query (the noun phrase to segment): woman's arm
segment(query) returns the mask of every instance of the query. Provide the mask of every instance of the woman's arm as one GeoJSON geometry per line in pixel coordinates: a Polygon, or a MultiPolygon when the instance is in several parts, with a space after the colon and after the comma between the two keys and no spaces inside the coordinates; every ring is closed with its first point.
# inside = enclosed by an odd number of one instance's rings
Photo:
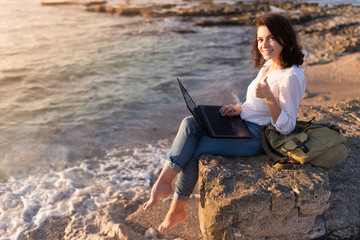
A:
{"type": "Polygon", "coordinates": [[[257,87],[256,93],[259,98],[261,97],[267,104],[271,117],[271,122],[274,127],[280,132],[286,135],[293,131],[296,124],[296,120],[300,103],[302,98],[305,91],[305,78],[300,69],[297,73],[293,73],[286,76],[282,77],[279,88],[278,97],[273,94],[265,78],[261,80],[257,87]]]}

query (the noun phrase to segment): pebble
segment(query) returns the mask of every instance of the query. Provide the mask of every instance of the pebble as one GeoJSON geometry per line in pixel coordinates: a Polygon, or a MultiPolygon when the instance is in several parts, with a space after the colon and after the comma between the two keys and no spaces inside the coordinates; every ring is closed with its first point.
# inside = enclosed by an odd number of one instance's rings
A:
{"type": "Polygon", "coordinates": [[[145,238],[150,239],[158,239],[158,232],[157,230],[153,228],[150,228],[146,230],[145,234],[145,238]]]}

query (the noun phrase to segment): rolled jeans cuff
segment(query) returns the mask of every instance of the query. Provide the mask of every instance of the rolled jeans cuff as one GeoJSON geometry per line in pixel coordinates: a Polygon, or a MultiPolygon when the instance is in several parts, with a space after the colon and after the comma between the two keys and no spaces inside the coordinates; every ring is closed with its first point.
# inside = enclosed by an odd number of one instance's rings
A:
{"type": "Polygon", "coordinates": [[[180,173],[181,169],[182,170],[180,166],[174,163],[169,160],[168,159],[165,163],[165,166],[167,166],[171,168],[173,170],[178,173],[180,173]]]}
{"type": "Polygon", "coordinates": [[[190,197],[190,195],[188,196],[179,195],[178,193],[174,192],[173,198],[181,201],[188,201],[190,197]]]}

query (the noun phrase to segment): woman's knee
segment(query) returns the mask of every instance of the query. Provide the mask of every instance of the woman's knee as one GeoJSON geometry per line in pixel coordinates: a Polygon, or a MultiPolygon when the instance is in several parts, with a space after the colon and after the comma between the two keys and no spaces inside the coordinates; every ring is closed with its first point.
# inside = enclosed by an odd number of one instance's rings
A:
{"type": "Polygon", "coordinates": [[[197,136],[201,136],[204,134],[202,130],[199,126],[195,119],[191,116],[187,117],[185,117],[182,121],[182,122],[180,126],[180,132],[182,132],[186,134],[187,135],[191,134],[197,136]]]}
{"type": "Polygon", "coordinates": [[[196,121],[192,116],[187,116],[189,117],[186,117],[182,120],[181,127],[185,129],[190,129],[188,130],[193,131],[193,129],[198,128],[198,125],[196,121]]]}
{"type": "Polygon", "coordinates": [[[198,125],[195,119],[193,118],[195,117],[190,116],[186,116],[188,117],[185,117],[182,121],[181,125],[184,125],[190,127],[196,127],[198,125]]]}

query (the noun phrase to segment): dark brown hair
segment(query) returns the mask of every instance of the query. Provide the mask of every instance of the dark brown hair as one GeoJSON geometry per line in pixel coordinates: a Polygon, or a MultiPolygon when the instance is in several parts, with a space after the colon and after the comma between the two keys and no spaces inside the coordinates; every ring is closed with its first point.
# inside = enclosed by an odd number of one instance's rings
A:
{"type": "MultiPolygon", "coordinates": [[[[298,41],[297,35],[288,18],[284,16],[279,14],[275,14],[271,13],[259,17],[254,20],[256,27],[256,31],[261,26],[266,26],[269,30],[274,38],[283,48],[280,54],[280,64],[282,68],[288,68],[294,65],[300,66],[303,62],[304,54],[302,53],[302,49],[298,41]]],[[[255,68],[260,68],[266,62],[258,49],[257,32],[256,33],[253,42],[253,47],[251,53],[252,60],[255,68]]]]}

